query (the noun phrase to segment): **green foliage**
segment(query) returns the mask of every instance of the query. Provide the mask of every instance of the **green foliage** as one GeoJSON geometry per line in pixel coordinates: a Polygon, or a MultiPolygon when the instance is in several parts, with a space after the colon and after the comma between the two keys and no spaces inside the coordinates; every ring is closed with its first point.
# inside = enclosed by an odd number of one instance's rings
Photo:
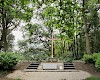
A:
{"type": "Polygon", "coordinates": [[[21,56],[21,55],[14,53],[4,52],[0,52],[0,69],[3,69],[7,70],[5,69],[9,70],[7,69],[12,69],[22,57],[21,56]]]}
{"type": "MultiPolygon", "coordinates": [[[[33,8],[32,8],[28,5],[31,3],[33,3],[28,0],[1,0],[0,3],[0,10],[1,8],[0,13],[1,11],[0,16],[0,22],[1,20],[0,25],[1,23],[0,27],[1,31],[0,29],[1,32],[0,45],[4,46],[2,48],[4,51],[8,51],[8,48],[10,48],[9,43],[11,44],[12,43],[8,41],[8,37],[9,33],[13,32],[11,31],[18,27],[21,21],[28,22],[30,22],[31,18],[33,15],[33,8]]],[[[1,47],[0,49],[1,50],[1,47]]]]}
{"type": "Polygon", "coordinates": [[[68,62],[72,62],[73,58],[73,56],[72,52],[68,51],[65,53],[64,52],[63,59],[63,60],[68,62]]]}
{"type": "Polygon", "coordinates": [[[100,69],[100,56],[96,59],[95,66],[99,71],[100,69]]]}
{"type": "Polygon", "coordinates": [[[23,53],[22,54],[24,58],[24,60],[33,61],[39,61],[46,60],[49,56],[50,58],[51,53],[50,56],[48,51],[45,51],[37,49],[32,49],[30,50],[29,50],[23,53]]]}
{"type": "Polygon", "coordinates": [[[99,71],[100,69],[100,52],[98,53],[94,53],[93,55],[93,59],[95,62],[95,66],[99,71]]]}
{"type": "Polygon", "coordinates": [[[99,53],[95,53],[93,54],[93,58],[95,62],[95,66],[99,71],[100,69],[100,51],[99,53]]]}
{"type": "Polygon", "coordinates": [[[39,53],[41,54],[34,54],[30,56],[31,60],[36,61],[41,61],[45,60],[49,57],[48,54],[44,53],[39,53]]]}
{"type": "Polygon", "coordinates": [[[93,56],[94,61],[96,61],[99,57],[100,59],[100,52],[98,53],[94,53],[93,56]]]}
{"type": "Polygon", "coordinates": [[[86,63],[93,63],[94,62],[93,59],[92,55],[84,54],[83,59],[86,63]]]}
{"type": "Polygon", "coordinates": [[[100,77],[96,77],[92,76],[92,77],[87,78],[84,80],[100,80],[100,77]]]}
{"type": "Polygon", "coordinates": [[[99,53],[95,53],[91,55],[86,54],[83,56],[83,60],[87,63],[94,63],[96,68],[99,70],[100,70],[100,51],[99,53]]]}
{"type": "Polygon", "coordinates": [[[55,57],[59,60],[65,61],[68,62],[72,62],[73,58],[73,56],[72,52],[68,51],[66,51],[66,52],[61,54],[61,53],[56,54],[55,57]]]}

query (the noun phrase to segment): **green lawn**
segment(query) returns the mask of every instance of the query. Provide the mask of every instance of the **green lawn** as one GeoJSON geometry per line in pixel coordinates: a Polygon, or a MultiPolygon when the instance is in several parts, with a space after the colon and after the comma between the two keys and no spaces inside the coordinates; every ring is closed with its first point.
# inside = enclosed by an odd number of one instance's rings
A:
{"type": "Polygon", "coordinates": [[[90,77],[84,80],[100,80],[100,77],[96,77],[92,76],[93,77],[90,77]]]}

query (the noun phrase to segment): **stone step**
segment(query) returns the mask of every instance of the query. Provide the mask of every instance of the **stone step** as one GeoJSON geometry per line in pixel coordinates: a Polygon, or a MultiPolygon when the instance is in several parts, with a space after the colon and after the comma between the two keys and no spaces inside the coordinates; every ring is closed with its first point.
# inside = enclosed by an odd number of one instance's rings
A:
{"type": "Polygon", "coordinates": [[[36,63],[34,62],[30,64],[26,69],[31,69],[36,70],[38,68],[39,64],[40,63],[36,63]]]}
{"type": "Polygon", "coordinates": [[[39,63],[32,63],[29,65],[39,65],[39,63]]]}
{"type": "Polygon", "coordinates": [[[70,63],[64,62],[64,70],[66,70],[73,69],[71,70],[76,69],[74,65],[72,64],[74,63],[70,63]]]}
{"type": "Polygon", "coordinates": [[[73,63],[64,63],[64,65],[73,65],[73,63]]]}
{"type": "Polygon", "coordinates": [[[24,69],[25,72],[79,72],[79,71],[74,69],[62,70],[42,70],[30,69],[24,69]]]}
{"type": "Polygon", "coordinates": [[[29,67],[38,67],[38,65],[29,65],[29,67]]]}
{"type": "Polygon", "coordinates": [[[27,67],[27,69],[37,69],[37,67],[27,67]]]}
{"type": "Polygon", "coordinates": [[[75,69],[75,67],[64,67],[64,69],[75,69]]]}
{"type": "Polygon", "coordinates": [[[33,67],[37,68],[39,66],[27,66],[29,67],[33,67]]]}
{"type": "Polygon", "coordinates": [[[74,65],[64,65],[64,67],[74,67],[74,65]]]}

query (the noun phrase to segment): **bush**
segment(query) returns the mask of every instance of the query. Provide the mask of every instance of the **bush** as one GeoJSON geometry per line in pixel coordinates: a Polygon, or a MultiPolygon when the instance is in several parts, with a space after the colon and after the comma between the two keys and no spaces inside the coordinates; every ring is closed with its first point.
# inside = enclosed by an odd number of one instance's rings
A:
{"type": "Polygon", "coordinates": [[[48,54],[44,53],[39,53],[41,54],[35,54],[30,56],[31,59],[29,60],[37,61],[41,61],[45,60],[49,57],[48,54]]]}
{"type": "Polygon", "coordinates": [[[100,53],[94,53],[93,56],[94,61],[96,62],[97,58],[100,57],[100,53]]]}
{"type": "Polygon", "coordinates": [[[72,62],[74,60],[71,58],[64,58],[64,61],[67,62],[72,62]]]}
{"type": "Polygon", "coordinates": [[[100,69],[100,58],[99,56],[96,60],[95,65],[95,66],[99,71],[100,69]]]}
{"type": "Polygon", "coordinates": [[[84,54],[83,59],[85,62],[86,63],[94,63],[94,61],[92,55],[84,54]]]}
{"type": "Polygon", "coordinates": [[[20,58],[20,55],[13,53],[4,52],[0,52],[0,69],[2,69],[6,70],[11,69],[16,65],[20,58]]]}
{"type": "Polygon", "coordinates": [[[100,51],[99,53],[95,53],[91,55],[85,54],[83,57],[84,62],[85,60],[85,63],[94,63],[96,68],[99,70],[100,70],[100,51]]]}
{"type": "Polygon", "coordinates": [[[63,52],[63,56],[61,53],[57,53],[55,56],[58,60],[62,60],[66,62],[72,62],[73,58],[73,56],[72,52],[68,51],[67,50],[64,54],[63,52]]]}
{"type": "Polygon", "coordinates": [[[95,62],[95,67],[100,70],[100,53],[94,53],[93,56],[93,58],[95,62]]]}

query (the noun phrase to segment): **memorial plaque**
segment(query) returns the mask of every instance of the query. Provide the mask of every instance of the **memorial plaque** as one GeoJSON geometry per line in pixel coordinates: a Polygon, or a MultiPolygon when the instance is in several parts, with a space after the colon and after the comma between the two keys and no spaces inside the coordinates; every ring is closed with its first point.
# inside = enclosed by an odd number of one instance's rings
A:
{"type": "Polygon", "coordinates": [[[43,70],[57,70],[57,64],[53,63],[44,63],[43,66],[43,70]]]}

